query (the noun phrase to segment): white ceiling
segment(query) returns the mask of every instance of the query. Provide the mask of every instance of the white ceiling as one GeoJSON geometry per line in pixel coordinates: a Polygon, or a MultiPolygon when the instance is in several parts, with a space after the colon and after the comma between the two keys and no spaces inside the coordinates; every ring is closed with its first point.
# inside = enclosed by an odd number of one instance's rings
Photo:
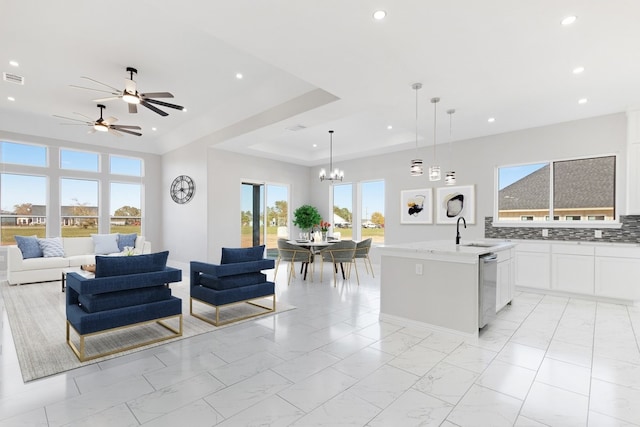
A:
{"type": "Polygon", "coordinates": [[[329,148],[328,129],[334,129],[334,161],[415,147],[415,93],[410,84],[420,81],[418,131],[422,157],[430,158],[433,141],[433,106],[428,99],[437,96],[442,100],[437,106],[437,142],[449,141],[448,109],[454,107],[453,140],[461,140],[640,108],[640,61],[637,54],[640,41],[640,0],[542,0],[532,1],[494,0],[386,0],[364,1],[324,0],[223,1],[114,0],[103,2],[84,0],[45,1],[0,0],[0,70],[24,76],[25,86],[0,81],[0,130],[161,154],[201,138],[222,148],[307,165],[327,163],[329,148]],[[137,85],[141,92],[171,91],[176,97],[170,101],[187,107],[187,112],[165,109],[170,115],[164,118],[141,106],[137,115],[129,114],[124,101],[108,101],[105,116],[116,116],[121,124],[141,125],[143,137],[89,134],[83,126],[63,126],[51,115],[73,116],[74,111],[97,119],[99,113],[92,99],[103,97],[100,93],[73,88],[68,85],[93,86],[80,76],[88,76],[113,86],[124,87],[127,66],[138,68],[137,85]],[[562,27],[559,22],[571,13],[579,17],[572,26],[562,27]],[[386,10],[387,17],[378,23],[371,16],[376,9],[386,10]],[[579,76],[571,72],[577,65],[586,68],[579,76]],[[19,61],[19,68],[9,65],[10,60],[19,61]],[[296,131],[286,129],[300,125],[306,128],[296,131]],[[579,98],[587,98],[589,103],[578,105],[579,98]],[[245,76],[241,81],[234,77],[238,71],[245,76]]]}

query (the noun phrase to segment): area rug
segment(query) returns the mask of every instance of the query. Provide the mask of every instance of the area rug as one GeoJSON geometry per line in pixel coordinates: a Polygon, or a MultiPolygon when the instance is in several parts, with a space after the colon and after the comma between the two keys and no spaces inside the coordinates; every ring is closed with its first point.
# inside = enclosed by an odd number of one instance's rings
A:
{"type": "MultiPolygon", "coordinates": [[[[189,315],[189,285],[184,282],[172,285],[172,294],[182,299],[183,307],[183,336],[82,363],[76,357],[66,342],[65,327],[66,320],[65,309],[66,294],[60,291],[60,282],[51,282],[11,286],[4,281],[0,286],[15,345],[24,383],[30,381],[62,372],[163,344],[236,325],[242,321],[216,327],[189,315]]],[[[153,323],[147,325],[99,335],[86,340],[88,354],[127,346],[134,343],[147,341],[154,337],[167,335],[167,329],[153,323]]],[[[245,316],[261,310],[251,304],[237,304],[221,310],[220,320],[245,316]]],[[[266,316],[296,308],[277,301],[276,312],[265,314],[266,316]]],[[[201,303],[194,307],[200,313],[212,317],[214,312],[201,303]]],[[[270,306],[270,299],[256,302],[270,306]]],[[[178,320],[166,322],[173,326],[178,327],[178,320]]],[[[244,320],[251,321],[261,317],[244,320]]],[[[78,336],[72,333],[72,339],[78,336]]]]}

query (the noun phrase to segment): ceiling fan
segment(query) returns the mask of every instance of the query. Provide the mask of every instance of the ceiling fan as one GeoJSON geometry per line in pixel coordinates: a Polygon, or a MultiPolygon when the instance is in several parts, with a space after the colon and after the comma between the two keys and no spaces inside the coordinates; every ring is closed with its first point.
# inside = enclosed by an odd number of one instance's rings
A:
{"type": "Polygon", "coordinates": [[[108,90],[78,86],[74,85],[69,85],[72,87],[97,91],[111,94],[112,96],[104,98],[93,100],[95,102],[103,102],[115,99],[121,99],[128,104],[129,113],[137,113],[137,105],[140,104],[162,116],[167,116],[168,113],[151,104],[154,104],[165,107],[176,109],[181,111],[185,111],[185,107],[157,100],[152,98],[173,98],[172,94],[168,92],[141,93],[137,91],[137,85],[133,75],[137,73],[137,69],[128,66],[126,70],[129,74],[129,78],[125,79],[125,86],[124,90],[120,90],[114,87],[98,81],[89,77],[83,76],[82,78],[93,82],[110,89],[108,90]]]}
{"type": "MultiPolygon", "coordinates": [[[[80,113],[75,112],[73,113],[90,120],[88,121],[56,115],[54,117],[81,122],[83,124],[91,127],[88,133],[101,132],[108,132],[119,137],[123,136],[121,132],[142,137],[142,134],[138,132],[134,132],[133,130],[141,130],[141,127],[128,125],[116,125],[114,124],[118,119],[114,117],[108,117],[103,120],[103,109],[105,109],[105,105],[98,104],[97,106],[100,110],[100,118],[93,120],[91,118],[80,113]]],[[[60,123],[64,125],[80,125],[80,123],[60,123]]]]}

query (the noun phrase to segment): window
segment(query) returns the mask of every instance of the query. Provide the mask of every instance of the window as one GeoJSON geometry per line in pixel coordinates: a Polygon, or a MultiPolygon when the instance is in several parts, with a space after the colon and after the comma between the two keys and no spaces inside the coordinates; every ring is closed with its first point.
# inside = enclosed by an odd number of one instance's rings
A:
{"type": "Polygon", "coordinates": [[[335,184],[333,187],[333,216],[332,221],[327,221],[333,223],[333,233],[339,233],[341,239],[353,239],[353,233],[352,223],[353,219],[353,188],[352,184],[335,184]]]}
{"type": "Polygon", "coordinates": [[[133,176],[143,176],[143,163],[141,159],[133,158],[123,157],[112,155],[110,158],[110,173],[115,174],[133,176]]]}
{"type": "Polygon", "coordinates": [[[497,215],[498,221],[547,221],[551,218],[556,222],[579,221],[588,218],[593,221],[611,221],[616,219],[615,208],[615,156],[600,157],[557,161],[547,163],[502,167],[498,168],[497,215]]]}
{"type": "Polygon", "coordinates": [[[97,180],[86,180],[63,178],[61,181],[61,215],[62,226],[61,237],[70,237],[89,236],[98,232],[98,200],[99,188],[97,180]]]}
{"type": "Polygon", "coordinates": [[[60,152],[60,168],[64,169],[97,172],[99,171],[99,155],[95,153],[61,149],[60,152]]]}
{"type": "Polygon", "coordinates": [[[47,197],[47,178],[43,176],[22,175],[2,173],[0,177],[0,231],[2,245],[12,245],[16,243],[14,237],[16,235],[37,236],[42,238],[46,237],[47,197]]]}
{"type": "Polygon", "coordinates": [[[6,163],[30,166],[38,166],[43,167],[47,166],[47,147],[34,145],[8,142],[4,141],[0,141],[0,163],[6,163]]]}
{"type": "Polygon", "coordinates": [[[384,181],[370,181],[361,183],[361,189],[362,211],[363,215],[361,224],[362,228],[362,239],[372,238],[372,243],[384,243],[384,227],[385,223],[384,210],[384,181]]]}
{"type": "Polygon", "coordinates": [[[141,234],[142,207],[141,185],[132,183],[111,183],[110,190],[110,232],[126,234],[133,233],[141,234]]]}

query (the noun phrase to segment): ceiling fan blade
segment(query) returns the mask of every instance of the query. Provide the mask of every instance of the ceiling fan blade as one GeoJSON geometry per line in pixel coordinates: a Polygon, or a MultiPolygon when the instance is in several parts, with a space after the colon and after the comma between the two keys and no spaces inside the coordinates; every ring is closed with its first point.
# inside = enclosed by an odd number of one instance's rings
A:
{"type": "Polygon", "coordinates": [[[90,123],[83,120],[62,116],[56,115],[52,115],[55,117],[70,120],[76,121],[84,123],[90,123]]]}
{"type": "Polygon", "coordinates": [[[118,95],[120,92],[121,91],[114,92],[101,89],[92,88],[74,85],[69,85],[69,87],[71,87],[81,89],[96,91],[100,92],[107,93],[114,95],[118,95]]]}
{"type": "Polygon", "coordinates": [[[142,105],[150,109],[160,115],[164,117],[164,116],[168,116],[168,113],[167,113],[148,103],[147,100],[141,100],[141,105],[142,105]]]}
{"type": "Polygon", "coordinates": [[[123,96],[119,95],[121,96],[116,96],[104,98],[94,99],[93,98],[92,102],[104,102],[117,99],[119,99],[123,96]]]}
{"type": "Polygon", "coordinates": [[[172,98],[174,97],[171,93],[167,92],[156,92],[154,93],[148,93],[140,94],[141,97],[146,98],[172,98]]]}
{"type": "Polygon", "coordinates": [[[147,102],[163,106],[170,108],[176,109],[181,111],[184,110],[184,107],[179,105],[169,103],[152,99],[143,99],[147,102]]]}
{"type": "Polygon", "coordinates": [[[141,128],[140,126],[130,125],[113,125],[110,127],[117,130],[126,129],[134,129],[141,130],[141,128]]]}
{"type": "Polygon", "coordinates": [[[123,137],[123,135],[119,132],[113,129],[109,128],[108,131],[109,133],[119,137],[123,137]]]}
{"type": "Polygon", "coordinates": [[[114,117],[110,116],[112,117],[107,117],[107,118],[103,120],[110,125],[118,121],[118,119],[114,117]]]}
{"type": "Polygon", "coordinates": [[[114,87],[101,82],[91,78],[90,77],[82,76],[81,78],[88,80],[89,80],[95,83],[109,88],[118,93],[120,92],[120,89],[114,87]]]}
{"type": "Polygon", "coordinates": [[[128,107],[129,113],[133,114],[137,113],[137,105],[135,104],[128,104],[128,107]]]}
{"type": "Polygon", "coordinates": [[[73,114],[76,114],[80,116],[84,117],[89,120],[91,121],[95,120],[90,117],[78,112],[73,112],[73,114]]]}
{"type": "Polygon", "coordinates": [[[118,131],[133,135],[138,136],[142,136],[142,134],[140,133],[127,130],[123,129],[118,129],[118,131]]]}

